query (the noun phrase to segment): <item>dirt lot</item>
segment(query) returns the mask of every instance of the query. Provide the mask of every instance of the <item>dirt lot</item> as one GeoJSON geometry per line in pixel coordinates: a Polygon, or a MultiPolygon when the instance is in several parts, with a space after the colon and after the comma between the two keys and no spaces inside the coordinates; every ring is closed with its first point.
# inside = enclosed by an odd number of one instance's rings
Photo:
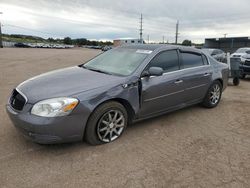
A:
{"type": "Polygon", "coordinates": [[[166,115],[138,123],[130,126],[121,138],[110,144],[95,147],[82,143],[44,146],[36,144],[26,140],[18,133],[9,120],[5,111],[5,104],[11,91],[17,84],[30,77],[51,70],[78,64],[96,55],[100,51],[81,49],[55,50],[51,49],[0,49],[0,187],[134,187],[250,187],[250,79],[245,80],[237,87],[229,86],[223,95],[220,105],[214,109],[205,109],[199,106],[195,106],[166,115]]]}

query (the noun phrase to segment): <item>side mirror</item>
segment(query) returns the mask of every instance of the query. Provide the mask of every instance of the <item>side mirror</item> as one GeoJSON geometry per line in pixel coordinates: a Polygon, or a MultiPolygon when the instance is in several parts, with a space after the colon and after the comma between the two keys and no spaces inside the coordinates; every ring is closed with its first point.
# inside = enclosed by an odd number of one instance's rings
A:
{"type": "Polygon", "coordinates": [[[142,77],[159,76],[161,76],[163,73],[163,69],[160,67],[150,67],[148,71],[144,71],[142,74],[142,77]]]}

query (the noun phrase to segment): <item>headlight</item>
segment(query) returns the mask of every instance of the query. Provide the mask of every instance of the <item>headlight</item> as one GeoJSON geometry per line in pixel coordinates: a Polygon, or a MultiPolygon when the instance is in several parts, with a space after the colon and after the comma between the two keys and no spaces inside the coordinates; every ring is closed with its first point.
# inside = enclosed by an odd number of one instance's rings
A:
{"type": "Polygon", "coordinates": [[[78,100],[74,98],[60,97],[61,98],[56,98],[45,100],[39,102],[34,105],[31,111],[31,114],[44,117],[51,117],[64,116],[70,114],[75,107],[76,107],[79,102],[78,100]]]}
{"type": "Polygon", "coordinates": [[[247,55],[243,55],[242,58],[247,59],[247,55]]]}

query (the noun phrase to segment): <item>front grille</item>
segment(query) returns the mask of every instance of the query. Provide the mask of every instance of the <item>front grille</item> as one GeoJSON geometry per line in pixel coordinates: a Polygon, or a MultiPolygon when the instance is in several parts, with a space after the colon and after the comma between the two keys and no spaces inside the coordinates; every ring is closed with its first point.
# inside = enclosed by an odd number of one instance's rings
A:
{"type": "Polygon", "coordinates": [[[10,105],[15,109],[21,111],[23,108],[26,102],[27,102],[24,96],[15,89],[14,89],[11,97],[10,98],[10,105]]]}

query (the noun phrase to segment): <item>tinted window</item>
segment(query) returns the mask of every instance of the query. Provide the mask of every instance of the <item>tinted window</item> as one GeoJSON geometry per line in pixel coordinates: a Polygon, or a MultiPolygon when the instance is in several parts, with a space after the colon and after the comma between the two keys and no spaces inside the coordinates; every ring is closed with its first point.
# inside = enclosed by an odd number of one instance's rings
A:
{"type": "Polygon", "coordinates": [[[165,72],[169,72],[179,70],[179,66],[178,55],[176,50],[170,50],[172,51],[168,51],[162,52],[159,54],[150,62],[149,67],[161,67],[164,71],[165,72]]]}
{"type": "Polygon", "coordinates": [[[192,53],[181,53],[182,55],[182,68],[189,68],[193,67],[202,66],[203,64],[202,56],[198,54],[192,53]]]}
{"type": "Polygon", "coordinates": [[[212,56],[217,54],[217,51],[215,50],[214,49],[211,53],[212,56]]]}

